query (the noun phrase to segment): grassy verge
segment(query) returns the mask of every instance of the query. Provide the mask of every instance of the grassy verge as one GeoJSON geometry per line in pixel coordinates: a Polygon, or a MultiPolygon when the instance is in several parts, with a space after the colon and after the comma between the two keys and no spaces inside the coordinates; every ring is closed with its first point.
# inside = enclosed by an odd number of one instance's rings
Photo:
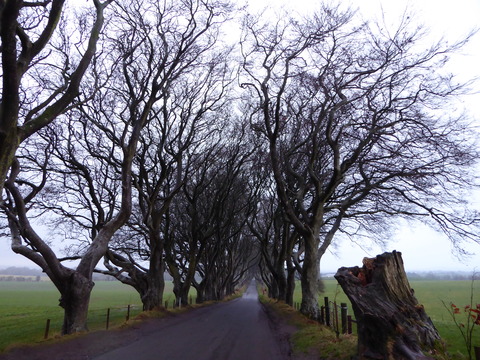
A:
{"type": "Polygon", "coordinates": [[[307,318],[291,307],[282,302],[278,302],[261,295],[260,299],[265,306],[267,306],[279,316],[287,321],[288,324],[293,326],[297,329],[291,338],[291,343],[294,356],[298,356],[304,354],[308,354],[317,358],[326,359],[349,359],[356,354],[357,348],[357,339],[355,335],[341,335],[337,336],[331,329],[307,318]]]}

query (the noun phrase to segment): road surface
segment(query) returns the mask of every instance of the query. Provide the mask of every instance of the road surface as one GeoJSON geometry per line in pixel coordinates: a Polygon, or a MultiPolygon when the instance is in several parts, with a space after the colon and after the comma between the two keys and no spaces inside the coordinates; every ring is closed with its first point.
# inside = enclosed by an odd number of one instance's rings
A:
{"type": "Polygon", "coordinates": [[[137,341],[94,358],[96,360],[128,360],[132,359],[145,360],[163,359],[174,360],[200,359],[223,360],[245,360],[286,359],[269,325],[269,321],[259,301],[254,281],[252,282],[243,297],[232,301],[207,308],[209,311],[199,312],[187,322],[182,321],[161,329],[137,341]]]}
{"type": "Polygon", "coordinates": [[[147,321],[126,329],[92,333],[60,343],[19,348],[5,354],[0,354],[0,360],[152,360],[273,360],[289,359],[290,347],[285,333],[272,328],[272,323],[259,302],[255,284],[253,281],[242,297],[231,301],[195,309],[182,314],[147,321]]]}

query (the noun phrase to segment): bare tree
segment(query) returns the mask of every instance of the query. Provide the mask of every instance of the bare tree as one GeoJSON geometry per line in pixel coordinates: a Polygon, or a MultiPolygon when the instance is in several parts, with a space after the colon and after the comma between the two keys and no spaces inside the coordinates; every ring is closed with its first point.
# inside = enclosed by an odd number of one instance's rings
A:
{"type": "Polygon", "coordinates": [[[256,211],[249,220],[249,229],[258,241],[261,251],[260,272],[263,281],[268,289],[269,297],[281,300],[293,306],[293,298],[295,286],[295,276],[296,268],[293,259],[295,246],[298,242],[298,233],[293,230],[291,225],[285,215],[276,195],[271,193],[275,190],[271,188],[263,193],[264,196],[259,199],[256,211]]]}
{"type": "Polygon", "coordinates": [[[58,26],[64,26],[67,19],[63,16],[65,0],[39,1],[27,2],[16,0],[14,1],[0,1],[0,22],[2,95],[0,105],[0,194],[3,194],[4,183],[18,147],[26,139],[50,123],[67,109],[78,95],[81,81],[95,55],[97,44],[104,21],[104,10],[113,0],[102,1],[92,0],[96,10],[95,19],[91,26],[86,44],[83,43],[83,34],[81,34],[77,49],[84,49],[77,62],[63,56],[51,43],[58,26]],[[50,66],[51,59],[58,57],[65,61],[50,66]]]}
{"type": "MultiPolygon", "coordinates": [[[[186,181],[182,184],[182,190],[174,200],[170,209],[166,214],[164,226],[165,240],[165,259],[168,271],[173,278],[174,292],[177,305],[187,305],[189,292],[197,272],[197,267],[206,245],[213,235],[214,227],[210,219],[211,211],[203,200],[211,195],[212,184],[214,177],[208,175],[215,172],[216,164],[221,162],[218,152],[221,142],[217,128],[214,136],[208,136],[209,143],[202,147],[202,151],[192,155],[191,164],[186,181]]],[[[203,302],[203,297],[197,297],[197,301],[203,302]]]]}
{"type": "MultiPolygon", "coordinates": [[[[13,239],[12,248],[36,263],[47,273],[62,294],[61,303],[65,310],[63,334],[85,330],[90,293],[93,286],[92,273],[99,260],[107,253],[109,243],[113,236],[128,220],[132,209],[133,167],[141,132],[149,122],[154,121],[165,107],[170,86],[182,73],[193,71],[192,66],[200,55],[212,46],[214,37],[209,31],[211,24],[224,13],[216,13],[208,3],[200,8],[200,2],[186,2],[173,8],[167,3],[119,2],[112,7],[113,16],[107,36],[112,35],[111,39],[102,43],[105,56],[92,70],[90,81],[85,86],[85,91],[91,94],[91,98],[81,103],[67,116],[80,122],[76,125],[65,130],[66,135],[55,146],[62,150],[57,151],[59,161],[53,165],[60,165],[57,173],[62,175],[61,182],[72,181],[80,185],[76,193],[73,187],[65,188],[71,194],[61,206],[67,214],[70,202],[74,204],[73,209],[83,203],[89,204],[83,213],[75,211],[70,217],[87,219],[85,224],[90,223],[96,227],[90,231],[91,237],[80,253],[76,255],[80,262],[75,270],[63,266],[51,247],[33,230],[26,213],[30,210],[26,205],[33,199],[32,195],[23,196],[20,186],[24,183],[16,171],[12,171],[7,186],[10,201],[5,207],[9,217],[13,239]],[[181,13],[194,14],[193,10],[199,11],[198,18],[187,16],[186,23],[177,24],[181,13]],[[165,30],[164,36],[148,37],[153,28],[165,30]],[[156,26],[151,22],[163,16],[172,16],[156,26]],[[134,22],[134,13],[144,15],[138,22],[134,22]],[[204,47],[199,47],[198,40],[206,37],[204,47]],[[118,183],[119,193],[110,187],[118,183]],[[104,69],[109,75],[104,79],[104,69]],[[69,171],[61,170],[65,166],[69,171]],[[206,26],[199,26],[203,21],[206,26]]],[[[42,182],[41,186],[32,186],[36,193],[46,184],[42,182]]]]}
{"type": "Polygon", "coordinates": [[[174,280],[174,291],[179,303],[186,304],[189,290],[192,285],[197,289],[197,302],[220,299],[234,291],[234,287],[245,280],[246,275],[255,263],[255,249],[252,244],[251,237],[247,230],[246,220],[254,207],[253,198],[249,184],[250,173],[249,169],[251,150],[246,139],[245,129],[240,126],[222,128],[217,137],[219,141],[212,141],[204,146],[202,152],[195,155],[190,171],[181,193],[174,201],[166,222],[166,260],[168,269],[174,280]]]}
{"type": "MultiPolygon", "coordinates": [[[[135,159],[133,181],[136,193],[136,216],[130,222],[130,229],[112,245],[104,263],[109,271],[103,272],[113,275],[123,282],[133,286],[139,291],[145,309],[149,310],[163,305],[164,273],[165,272],[163,223],[173,197],[178,193],[188,172],[190,152],[198,151],[212,132],[216,131],[226,100],[225,91],[231,80],[228,59],[229,48],[219,46],[219,26],[225,22],[229,4],[204,3],[193,1],[182,3],[170,2],[162,4],[152,3],[125,7],[124,14],[128,14],[125,23],[129,24],[129,33],[138,34],[145,44],[150,44],[145,55],[159,64],[164,80],[162,88],[162,101],[156,105],[141,136],[139,150],[135,159]],[[147,23],[144,16],[151,11],[152,21],[147,23]],[[137,260],[148,260],[148,267],[137,260]],[[132,241],[123,240],[133,234],[132,241]],[[135,253],[147,255],[138,257],[135,253]]],[[[136,73],[144,71],[145,63],[135,60],[136,73]]]]}
{"type": "Polygon", "coordinates": [[[257,257],[258,251],[248,230],[247,220],[254,207],[245,175],[249,173],[241,165],[249,154],[240,154],[229,158],[214,174],[213,189],[205,193],[202,206],[208,211],[208,222],[212,227],[211,236],[203,241],[204,248],[197,265],[198,278],[193,279],[193,285],[197,291],[198,301],[221,300],[226,296],[232,294],[236,285],[246,282],[246,275],[251,273],[251,269],[258,261],[257,257]],[[245,171],[244,176],[240,174],[245,171]]]}
{"type": "Polygon", "coordinates": [[[419,50],[417,46],[422,32],[417,28],[411,28],[407,17],[393,34],[367,24],[353,25],[353,14],[326,6],[320,12],[305,20],[281,20],[271,26],[263,25],[256,19],[247,16],[244,25],[244,36],[242,40],[244,80],[242,85],[252,98],[251,119],[252,129],[268,141],[270,158],[278,196],[288,219],[300,237],[302,300],[301,311],[314,318],[319,317],[317,295],[320,260],[338,232],[353,236],[374,230],[373,237],[388,228],[387,223],[395,217],[424,218],[447,233],[455,246],[465,237],[478,241],[472,228],[477,222],[476,214],[466,207],[461,191],[467,191],[475,185],[473,167],[479,154],[474,145],[473,132],[466,122],[445,112],[448,99],[462,90],[462,86],[454,83],[452,77],[439,75],[438,71],[445,62],[445,57],[463,44],[449,46],[438,43],[425,50],[419,50]]]}

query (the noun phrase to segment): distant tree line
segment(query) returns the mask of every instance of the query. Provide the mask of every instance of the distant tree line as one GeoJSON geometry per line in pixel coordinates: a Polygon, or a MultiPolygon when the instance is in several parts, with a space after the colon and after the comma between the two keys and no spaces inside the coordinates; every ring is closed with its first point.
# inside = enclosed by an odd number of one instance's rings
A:
{"type": "Polygon", "coordinates": [[[407,272],[407,276],[409,280],[471,280],[469,281],[476,280],[480,280],[480,274],[475,272],[459,271],[428,271],[426,272],[407,272]]]}
{"type": "Polygon", "coordinates": [[[4,275],[0,275],[0,281],[7,281],[12,282],[10,281],[23,282],[38,282],[41,280],[41,276],[22,276],[4,275]]]}
{"type": "MultiPolygon", "coordinates": [[[[410,280],[446,280],[463,281],[467,280],[469,281],[476,280],[480,280],[480,276],[477,272],[461,271],[422,271],[420,272],[406,272],[407,278],[410,280]]],[[[332,280],[334,279],[333,275],[331,276],[322,276],[321,279],[328,279],[332,280]]]]}
{"type": "Polygon", "coordinates": [[[37,276],[41,276],[42,274],[41,270],[27,267],[20,267],[13,266],[2,269],[0,269],[0,275],[11,275],[28,276],[32,277],[37,276]]]}
{"type": "Polygon", "coordinates": [[[0,189],[2,193],[2,233],[10,237],[12,250],[36,263],[60,291],[64,315],[63,334],[87,330],[87,317],[94,272],[111,276],[136,289],[146,310],[162,307],[166,271],[172,276],[177,305],[186,305],[190,288],[197,290],[197,302],[223,299],[255,276],[264,282],[271,296],[292,304],[296,278],[300,279],[302,295],[301,312],[315,319],[319,316],[320,265],[322,257],[339,236],[358,242],[384,241],[398,218],[418,218],[448,235],[454,247],[460,251],[464,240],[477,241],[478,216],[466,199],[478,180],[474,167],[479,157],[476,135],[467,117],[452,110],[452,100],[463,93],[466,86],[442,70],[449,56],[467,42],[422,44],[422,32],[406,15],[393,32],[384,24],[358,22],[354,11],[324,4],[311,16],[299,18],[292,14],[276,18],[251,14],[229,2],[211,1],[95,0],[74,8],[68,1],[26,2],[17,0],[0,3],[2,87],[0,110],[0,189]],[[222,35],[234,17],[242,22],[238,42],[222,35]],[[38,231],[38,222],[52,229],[48,235],[38,231]]]}
{"type": "MultiPolygon", "coordinates": [[[[47,276],[40,270],[27,267],[18,267],[12,266],[0,270],[0,280],[5,281],[39,281],[47,276]]],[[[116,279],[108,275],[97,274],[93,274],[93,280],[98,281],[113,281],[116,279]]]]}

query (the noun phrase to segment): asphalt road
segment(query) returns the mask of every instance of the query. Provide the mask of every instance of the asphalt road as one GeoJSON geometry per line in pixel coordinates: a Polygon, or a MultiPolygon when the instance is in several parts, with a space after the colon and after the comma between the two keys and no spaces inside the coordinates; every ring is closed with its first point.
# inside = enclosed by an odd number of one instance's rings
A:
{"type": "Polygon", "coordinates": [[[258,300],[255,283],[252,282],[243,297],[232,301],[201,309],[201,311],[194,311],[190,316],[182,317],[173,323],[166,324],[141,337],[135,341],[93,358],[97,360],[163,360],[187,360],[191,359],[200,360],[270,360],[280,360],[289,358],[286,354],[282,354],[282,347],[271,328],[269,320],[258,300]]]}

